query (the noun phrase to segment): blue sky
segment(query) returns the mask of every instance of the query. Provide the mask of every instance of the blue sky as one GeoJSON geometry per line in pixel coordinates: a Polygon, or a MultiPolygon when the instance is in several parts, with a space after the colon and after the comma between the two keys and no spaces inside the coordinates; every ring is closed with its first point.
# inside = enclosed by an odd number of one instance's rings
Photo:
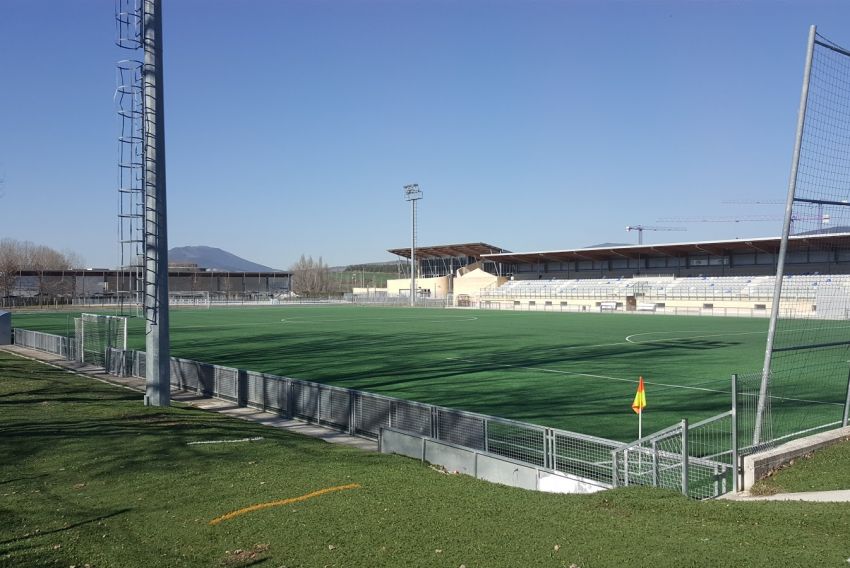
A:
{"type": "MultiPolygon", "coordinates": [[[[572,248],[608,241],[637,242],[625,225],[657,225],[665,217],[777,215],[773,223],[690,223],[686,232],[644,233],[648,243],[778,234],[782,206],[726,205],[729,200],[783,200],[787,186],[808,25],[817,24],[821,33],[840,44],[850,45],[850,1],[748,2],[581,2],[481,0],[388,1],[366,0],[326,1],[164,0],[167,169],[170,246],[211,245],[277,268],[288,268],[303,252],[335,265],[389,259],[387,248],[408,246],[410,218],[401,186],[415,182],[422,188],[419,240],[423,244],[484,241],[516,251],[572,248]]],[[[127,54],[114,45],[113,0],[0,0],[0,236],[32,241],[81,254],[89,267],[117,264],[117,125],[113,98],[116,61],[127,54]]]]}

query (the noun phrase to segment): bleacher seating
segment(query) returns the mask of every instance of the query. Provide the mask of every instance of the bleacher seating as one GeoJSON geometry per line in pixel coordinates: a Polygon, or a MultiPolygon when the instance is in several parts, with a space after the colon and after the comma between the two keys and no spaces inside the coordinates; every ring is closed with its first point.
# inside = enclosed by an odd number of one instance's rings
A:
{"type": "MultiPolygon", "coordinates": [[[[562,279],[540,280],[512,280],[497,288],[483,291],[481,297],[494,300],[505,299],[580,299],[606,301],[622,300],[628,296],[636,296],[643,303],[673,301],[671,300],[761,302],[770,301],[774,295],[775,276],[727,276],[723,277],[687,277],[683,278],[663,277],[648,277],[568,280],[562,279]]],[[[850,292],[850,275],[816,275],[786,275],[783,285],[782,298],[802,300],[814,300],[819,286],[842,286],[850,292]]]]}

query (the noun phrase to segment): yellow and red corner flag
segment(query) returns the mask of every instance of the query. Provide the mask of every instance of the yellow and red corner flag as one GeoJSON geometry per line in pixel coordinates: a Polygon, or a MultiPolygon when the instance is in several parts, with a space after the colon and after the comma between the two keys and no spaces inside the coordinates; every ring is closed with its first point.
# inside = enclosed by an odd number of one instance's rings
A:
{"type": "Polygon", "coordinates": [[[645,393],[644,380],[642,376],[640,376],[638,388],[633,402],[631,407],[635,413],[642,414],[642,409],[647,406],[646,401],[645,393]]]}

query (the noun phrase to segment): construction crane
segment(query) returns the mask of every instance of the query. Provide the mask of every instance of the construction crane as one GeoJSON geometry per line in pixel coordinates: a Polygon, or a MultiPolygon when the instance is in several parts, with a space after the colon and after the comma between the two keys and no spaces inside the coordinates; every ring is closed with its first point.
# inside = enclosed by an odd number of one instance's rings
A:
{"type": "Polygon", "coordinates": [[[665,227],[655,226],[637,225],[632,226],[626,226],[626,230],[630,232],[633,231],[638,231],[638,244],[643,244],[643,231],[685,231],[688,229],[681,227],[665,227]]]}
{"type": "MultiPolygon", "coordinates": [[[[719,217],[669,218],[659,219],[659,222],[694,223],[738,223],[761,222],[780,222],[784,220],[784,217],[765,215],[756,215],[745,217],[719,217]]],[[[814,216],[804,216],[792,215],[791,223],[792,233],[795,222],[803,221],[818,221],[822,230],[830,224],[831,219],[829,213],[821,213],[820,215],[814,216]]]]}

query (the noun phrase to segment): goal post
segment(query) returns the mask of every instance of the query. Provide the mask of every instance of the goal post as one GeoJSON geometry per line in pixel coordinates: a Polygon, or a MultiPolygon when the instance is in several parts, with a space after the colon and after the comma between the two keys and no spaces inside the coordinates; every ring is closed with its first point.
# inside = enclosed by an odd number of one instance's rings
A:
{"type": "Polygon", "coordinates": [[[107,349],[114,349],[127,350],[127,317],[99,314],[83,313],[75,323],[76,337],[80,362],[105,366],[107,349]]]}

